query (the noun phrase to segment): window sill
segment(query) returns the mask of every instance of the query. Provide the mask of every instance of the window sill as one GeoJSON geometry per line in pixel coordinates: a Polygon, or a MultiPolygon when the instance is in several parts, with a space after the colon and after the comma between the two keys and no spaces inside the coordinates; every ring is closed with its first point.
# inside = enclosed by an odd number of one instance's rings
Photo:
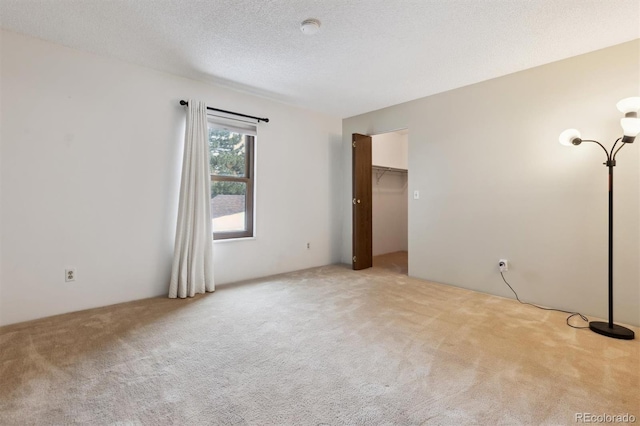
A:
{"type": "Polygon", "coordinates": [[[214,244],[224,243],[228,243],[244,241],[256,240],[256,239],[255,235],[254,237],[249,237],[231,238],[225,239],[213,240],[214,244]]]}

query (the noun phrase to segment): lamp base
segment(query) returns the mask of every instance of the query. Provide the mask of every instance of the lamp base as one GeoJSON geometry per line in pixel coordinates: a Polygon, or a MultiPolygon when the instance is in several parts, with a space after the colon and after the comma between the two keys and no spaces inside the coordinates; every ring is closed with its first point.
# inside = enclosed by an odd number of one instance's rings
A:
{"type": "Polygon", "coordinates": [[[619,325],[613,323],[613,327],[609,327],[609,323],[607,322],[593,321],[589,323],[589,328],[596,333],[609,337],[614,338],[628,340],[634,340],[635,335],[634,331],[619,325]]]}

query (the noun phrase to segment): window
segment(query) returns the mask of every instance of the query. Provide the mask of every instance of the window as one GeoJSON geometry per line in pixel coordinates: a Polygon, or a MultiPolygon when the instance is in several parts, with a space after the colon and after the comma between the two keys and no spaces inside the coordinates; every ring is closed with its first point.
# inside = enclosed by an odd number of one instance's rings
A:
{"type": "Polygon", "coordinates": [[[253,237],[254,211],[253,207],[254,193],[254,161],[255,127],[251,126],[243,127],[244,122],[228,124],[232,120],[221,120],[209,121],[210,177],[211,175],[211,205],[213,232],[214,240],[249,237],[253,237]]]}

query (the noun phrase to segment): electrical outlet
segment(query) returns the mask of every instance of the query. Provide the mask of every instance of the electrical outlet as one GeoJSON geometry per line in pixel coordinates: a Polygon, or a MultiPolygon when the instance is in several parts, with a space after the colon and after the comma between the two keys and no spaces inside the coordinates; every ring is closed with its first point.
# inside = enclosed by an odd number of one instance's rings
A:
{"type": "Polygon", "coordinates": [[[413,198],[417,200],[418,198],[419,200],[420,196],[419,190],[414,190],[413,198]]]}
{"type": "Polygon", "coordinates": [[[508,271],[508,260],[506,259],[500,259],[498,264],[500,272],[504,272],[508,271]]]}
{"type": "Polygon", "coordinates": [[[306,248],[309,249],[310,249],[310,242],[307,242],[306,244],[306,248]]]}
{"type": "Polygon", "coordinates": [[[69,268],[65,269],[65,282],[72,282],[76,280],[76,277],[77,273],[76,268],[69,268]]]}

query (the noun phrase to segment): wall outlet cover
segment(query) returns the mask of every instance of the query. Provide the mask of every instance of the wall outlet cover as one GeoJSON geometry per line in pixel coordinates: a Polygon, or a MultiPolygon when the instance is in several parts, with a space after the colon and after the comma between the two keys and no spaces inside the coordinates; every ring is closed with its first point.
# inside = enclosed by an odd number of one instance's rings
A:
{"type": "Polygon", "coordinates": [[[500,259],[498,263],[499,269],[501,272],[505,272],[508,271],[508,260],[506,259],[500,259]]]}

